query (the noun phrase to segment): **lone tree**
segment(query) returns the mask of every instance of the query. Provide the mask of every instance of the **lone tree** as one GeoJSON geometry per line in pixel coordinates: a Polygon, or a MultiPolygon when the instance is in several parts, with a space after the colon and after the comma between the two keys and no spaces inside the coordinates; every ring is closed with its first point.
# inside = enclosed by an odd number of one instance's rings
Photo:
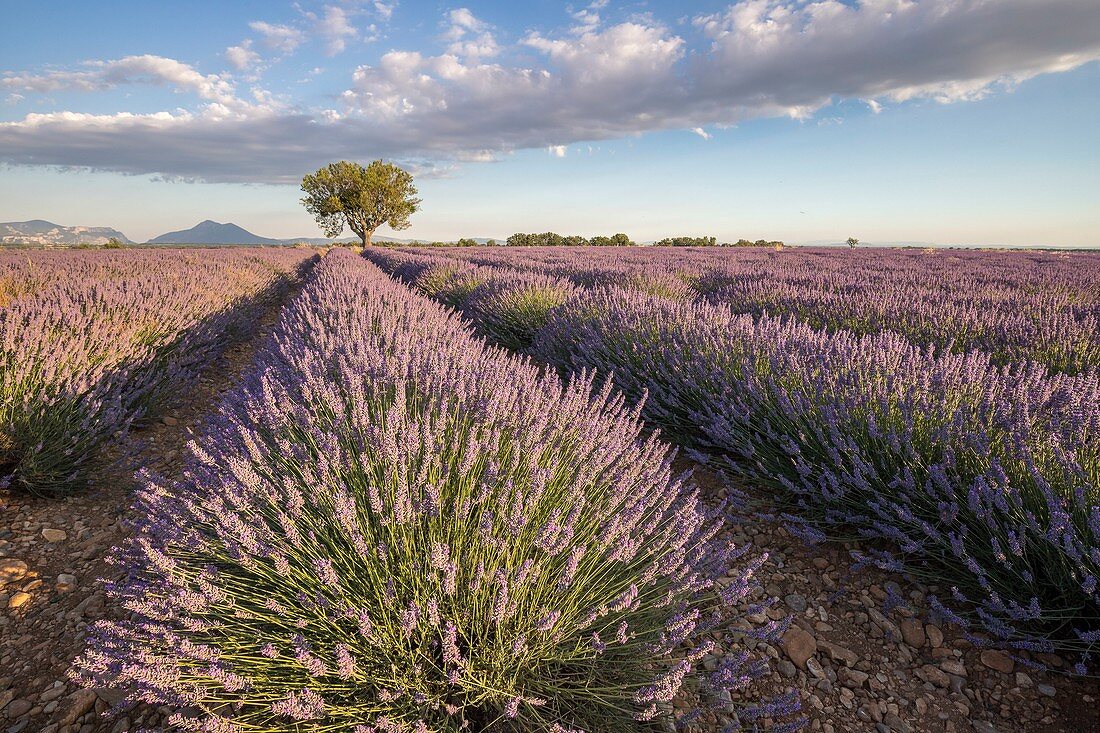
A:
{"type": "Polygon", "coordinates": [[[411,174],[396,165],[377,160],[365,167],[360,164],[344,161],[333,163],[303,177],[301,188],[306,195],[300,201],[314,217],[326,236],[335,238],[342,232],[345,225],[361,238],[364,247],[371,245],[371,236],[380,225],[386,224],[393,230],[407,229],[410,225],[409,217],[418,210],[422,199],[416,198],[417,191],[411,174]]]}
{"type": "Polygon", "coordinates": [[[859,243],[859,239],[852,237],[847,238],[847,245],[851,248],[855,248],[859,243]]]}

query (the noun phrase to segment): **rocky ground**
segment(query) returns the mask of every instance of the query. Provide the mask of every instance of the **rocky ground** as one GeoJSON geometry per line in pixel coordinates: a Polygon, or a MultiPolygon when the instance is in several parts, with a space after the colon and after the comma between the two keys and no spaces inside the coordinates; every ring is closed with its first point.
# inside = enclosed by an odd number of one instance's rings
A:
{"type": "MultiPolygon", "coordinates": [[[[1037,671],[998,651],[975,649],[954,625],[932,623],[925,612],[929,588],[874,570],[853,570],[848,547],[832,545],[810,547],[778,525],[748,518],[733,534],[734,540],[770,555],[758,575],[764,586],[762,596],[779,600],[754,622],[793,616],[793,624],[777,645],[739,638],[736,643],[753,646],[774,661],[766,686],[776,692],[793,686],[800,691],[810,730],[831,733],[872,730],[878,733],[1078,733],[1100,730],[1100,688],[1095,679],[1072,678],[1057,671],[1067,669],[1066,661],[1052,654],[1035,658],[1051,671],[1037,671]],[[886,613],[888,595],[905,597],[907,605],[886,613]]],[[[722,484],[703,468],[695,469],[696,482],[710,495],[726,496],[722,484]]]]}
{"type": "MultiPolygon", "coordinates": [[[[1002,653],[974,650],[954,627],[931,623],[922,616],[927,589],[874,571],[854,572],[844,546],[806,547],[779,526],[752,520],[733,530],[736,539],[770,555],[760,574],[764,593],[780,601],[755,621],[793,615],[794,624],[777,646],[740,638],[773,661],[765,687],[775,692],[792,687],[800,690],[810,730],[825,733],[872,731],[879,733],[1022,733],[1026,732],[1071,733],[1100,730],[1100,691],[1094,682],[1024,668],[1002,653]],[[888,589],[909,599],[909,607],[884,613],[888,589]]],[[[88,494],[60,499],[38,499],[0,494],[0,733],[102,733],[162,727],[167,709],[140,708],[112,717],[103,714],[120,696],[112,690],[80,690],[67,676],[72,660],[82,652],[89,625],[98,619],[122,615],[108,603],[96,580],[114,572],[105,561],[127,532],[125,520],[134,481],[124,470],[88,494]]],[[[181,400],[179,408],[153,426],[137,431],[130,439],[142,447],[135,462],[171,475],[190,435],[250,361],[257,339],[231,348],[181,400]]],[[[710,495],[721,495],[725,489],[702,468],[696,478],[710,495]]],[[[1046,656],[1046,665],[1064,669],[1064,661],[1046,656]]],[[[720,729],[712,717],[706,726],[708,733],[720,729]]],[[[274,308],[264,320],[269,326],[275,315],[274,308]]]]}
{"type": "Polygon", "coordinates": [[[63,498],[35,498],[0,492],[0,733],[117,733],[145,728],[158,729],[169,710],[145,708],[115,717],[102,715],[122,697],[113,690],[82,690],[67,678],[74,659],[82,653],[88,628],[98,619],[122,617],[125,612],[110,605],[98,581],[116,572],[107,562],[112,550],[128,535],[127,513],[136,484],[130,467],[147,466],[169,477],[179,469],[187,441],[251,362],[253,351],[277,316],[280,303],[268,309],[254,338],[232,346],[190,387],[180,393],[176,407],[155,424],[134,431],[118,449],[136,453],[109,471],[92,492],[63,498]]]}

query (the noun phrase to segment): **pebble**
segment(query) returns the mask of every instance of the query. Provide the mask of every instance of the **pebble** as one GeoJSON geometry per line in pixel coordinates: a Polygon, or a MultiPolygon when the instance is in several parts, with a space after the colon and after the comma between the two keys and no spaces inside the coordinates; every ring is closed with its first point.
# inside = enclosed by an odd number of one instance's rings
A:
{"type": "Polygon", "coordinates": [[[0,558],[0,587],[12,582],[16,582],[22,579],[26,576],[28,569],[27,563],[21,560],[14,558],[0,558]]]}
{"type": "Polygon", "coordinates": [[[931,647],[938,648],[942,646],[944,641],[944,636],[942,631],[938,626],[931,624],[927,624],[925,627],[925,632],[928,640],[931,647]]]}
{"type": "Polygon", "coordinates": [[[1014,661],[1010,656],[1003,652],[998,650],[987,649],[982,651],[980,655],[980,660],[983,665],[990,669],[1006,674],[1011,673],[1014,669],[1014,661]]]}
{"type": "Polygon", "coordinates": [[[797,613],[804,612],[807,608],[807,601],[804,595],[795,593],[784,596],[784,601],[791,610],[797,613]]]}
{"type": "Polygon", "coordinates": [[[1039,693],[1040,694],[1047,697],[1053,697],[1056,695],[1056,691],[1054,687],[1048,684],[1039,684],[1036,688],[1039,693]]]}
{"type": "Polygon", "coordinates": [[[854,667],[859,661],[859,656],[854,652],[844,647],[824,641],[820,641],[819,645],[831,660],[849,667],[854,667]]]}
{"type": "Polygon", "coordinates": [[[48,542],[53,543],[61,542],[67,539],[67,533],[63,530],[52,528],[44,528],[41,532],[42,537],[48,542]]]}
{"type": "Polygon", "coordinates": [[[948,658],[941,661],[939,665],[940,669],[949,674],[963,677],[967,677],[967,671],[965,666],[962,661],[952,658],[948,658]]]}
{"type": "Polygon", "coordinates": [[[810,657],[806,661],[805,665],[808,672],[816,679],[825,679],[825,672],[820,662],[814,657],[810,657]]]}
{"type": "Polygon", "coordinates": [[[904,642],[913,648],[918,649],[924,646],[926,640],[926,636],[923,625],[918,619],[908,618],[901,621],[899,625],[904,642]]]}
{"type": "Polygon", "coordinates": [[[75,692],[69,697],[65,708],[57,721],[62,725],[70,725],[76,722],[79,718],[87,713],[93,708],[97,698],[95,691],[87,689],[80,689],[75,692]]]}
{"type": "Polygon", "coordinates": [[[840,675],[842,682],[846,687],[857,689],[861,687],[867,683],[869,679],[869,675],[865,672],[852,669],[843,669],[840,675]]]}
{"type": "Polygon", "coordinates": [[[782,637],[781,644],[783,650],[790,660],[800,668],[805,669],[807,660],[817,652],[817,642],[813,635],[796,626],[792,626],[782,637]]]}
{"type": "Polygon", "coordinates": [[[30,700],[22,699],[16,699],[7,705],[4,711],[8,718],[13,720],[24,715],[33,708],[33,704],[30,700]]]}
{"type": "Polygon", "coordinates": [[[24,591],[20,591],[11,595],[8,602],[8,608],[15,609],[22,607],[32,599],[31,594],[24,591]]]}
{"type": "Polygon", "coordinates": [[[63,573],[57,576],[57,580],[56,587],[59,592],[66,593],[70,592],[76,588],[76,578],[73,574],[63,573]]]}
{"type": "Polygon", "coordinates": [[[926,682],[938,687],[945,688],[949,685],[950,681],[949,675],[939,668],[931,665],[927,664],[916,670],[916,675],[926,682]]]}
{"type": "Polygon", "coordinates": [[[64,695],[65,691],[65,687],[62,682],[51,687],[41,694],[40,699],[41,702],[49,702],[57,699],[64,695]]]}

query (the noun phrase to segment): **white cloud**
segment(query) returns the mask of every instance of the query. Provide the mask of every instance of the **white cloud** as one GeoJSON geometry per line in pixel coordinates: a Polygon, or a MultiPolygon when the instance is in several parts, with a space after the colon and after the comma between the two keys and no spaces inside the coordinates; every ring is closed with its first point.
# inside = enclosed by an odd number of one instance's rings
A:
{"type": "Polygon", "coordinates": [[[548,147],[548,152],[551,156],[559,158],[565,158],[567,151],[567,146],[563,145],[553,145],[548,147]]]}
{"type": "Polygon", "coordinates": [[[699,136],[704,140],[710,140],[713,136],[701,127],[695,127],[691,129],[691,132],[699,136]]]}
{"type": "Polygon", "coordinates": [[[573,18],[578,24],[570,30],[576,34],[581,34],[593,30],[600,25],[601,19],[599,13],[594,10],[588,9],[584,9],[571,14],[573,18]]]}
{"type": "Polygon", "coordinates": [[[257,64],[261,56],[252,49],[252,39],[245,39],[240,45],[228,47],[224,54],[227,61],[233,68],[239,71],[245,71],[257,64]]]}
{"type": "Polygon", "coordinates": [[[306,41],[306,34],[301,30],[289,25],[271,24],[264,21],[254,21],[249,23],[249,27],[261,36],[263,44],[269,49],[284,54],[291,53],[306,41]]]}
{"type": "Polygon", "coordinates": [[[499,47],[489,25],[475,17],[468,8],[456,8],[447,13],[448,26],[442,35],[443,40],[449,41],[447,52],[452,55],[467,58],[488,58],[499,54],[499,47]]]}
{"type": "MultiPolygon", "coordinates": [[[[621,138],[667,128],[701,133],[754,117],[786,115],[806,120],[837,100],[862,100],[870,107],[916,99],[955,102],[974,99],[1041,74],[1065,71],[1100,58],[1100,3],[1095,0],[865,0],[851,5],[834,0],[747,0],[718,12],[697,17],[679,34],[645,18],[575,33],[534,31],[522,38],[507,57],[523,59],[522,64],[499,62],[498,41],[482,45],[481,36],[493,30],[464,7],[445,14],[440,55],[398,49],[356,69],[333,109],[296,110],[266,96],[246,102],[237,98],[231,81],[219,75],[205,75],[178,61],[150,56],[95,63],[74,70],[0,75],[0,89],[24,94],[62,89],[104,89],[121,83],[159,83],[196,94],[206,106],[164,117],[132,115],[83,116],[60,112],[0,124],[0,161],[19,164],[54,164],[227,181],[285,182],[330,159],[386,156],[441,170],[458,160],[478,160],[519,149],[553,149],[579,142],[621,138]]],[[[276,26],[253,27],[266,38],[289,39],[294,35],[265,33],[276,26]]],[[[336,38],[352,37],[333,24],[336,38]]]]}
{"type": "Polygon", "coordinates": [[[865,0],[853,6],[836,0],[820,0],[810,4],[789,0],[746,0],[721,12],[694,18],[694,23],[712,43],[706,61],[699,66],[697,81],[719,105],[730,101],[743,106],[757,98],[778,109],[818,109],[835,97],[898,101],[927,98],[948,102],[979,98],[997,84],[1015,83],[1042,73],[1071,69],[1100,55],[1100,35],[1094,31],[1100,21],[1100,4],[1092,0],[923,0],[865,0]]]}
{"type": "Polygon", "coordinates": [[[240,101],[236,98],[233,84],[219,74],[203,75],[191,66],[173,59],[152,55],[127,56],[118,60],[85,62],[83,69],[67,71],[53,71],[40,74],[26,74],[8,75],[0,78],[0,88],[30,92],[47,92],[63,90],[98,91],[114,88],[118,86],[138,84],[167,85],[179,91],[191,91],[201,99],[233,108],[240,106],[240,101]]]}
{"type": "Polygon", "coordinates": [[[374,3],[374,7],[377,14],[382,21],[387,22],[391,19],[394,10],[397,4],[396,2],[388,3],[381,2],[376,0],[374,3]]]}
{"type": "Polygon", "coordinates": [[[335,55],[344,51],[348,40],[357,37],[358,29],[352,24],[348,14],[342,7],[329,5],[324,7],[323,14],[315,20],[315,33],[325,42],[325,53],[330,56],[335,55]]]}

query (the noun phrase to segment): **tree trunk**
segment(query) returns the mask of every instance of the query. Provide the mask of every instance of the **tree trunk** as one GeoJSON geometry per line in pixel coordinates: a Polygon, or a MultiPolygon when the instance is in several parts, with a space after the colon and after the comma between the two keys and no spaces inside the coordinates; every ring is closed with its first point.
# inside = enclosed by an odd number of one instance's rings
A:
{"type": "Polygon", "coordinates": [[[371,246],[371,239],[373,234],[373,230],[364,230],[364,233],[362,235],[362,244],[363,248],[371,246]]]}

